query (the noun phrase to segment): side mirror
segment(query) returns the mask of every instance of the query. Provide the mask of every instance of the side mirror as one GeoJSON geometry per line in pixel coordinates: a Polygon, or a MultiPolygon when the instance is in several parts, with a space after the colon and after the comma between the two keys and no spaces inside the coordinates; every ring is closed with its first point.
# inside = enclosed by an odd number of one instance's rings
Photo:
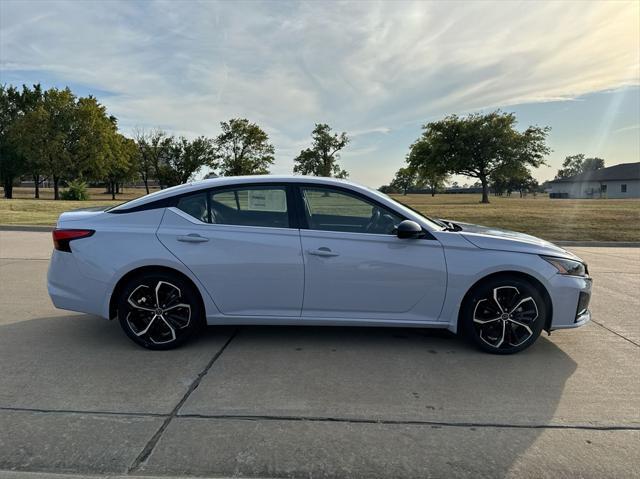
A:
{"type": "Polygon", "coordinates": [[[410,220],[403,220],[397,227],[396,233],[398,238],[404,239],[415,238],[422,238],[425,234],[422,228],[419,224],[414,221],[410,220]]]}

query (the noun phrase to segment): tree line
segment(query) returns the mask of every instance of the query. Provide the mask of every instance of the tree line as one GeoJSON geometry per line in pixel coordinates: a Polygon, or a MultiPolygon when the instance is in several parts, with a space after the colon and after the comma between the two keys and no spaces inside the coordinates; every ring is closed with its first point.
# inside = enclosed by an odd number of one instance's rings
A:
{"type": "MultiPolygon", "coordinates": [[[[43,90],[39,84],[19,89],[14,86],[0,85],[0,176],[5,198],[12,198],[14,182],[26,176],[34,181],[34,197],[38,198],[40,185],[45,181],[53,183],[54,199],[60,199],[61,185],[77,182],[103,183],[114,198],[123,183],[136,180],[143,181],[148,194],[150,182],[155,181],[163,188],[187,182],[205,167],[217,175],[231,176],[269,173],[275,158],[275,149],[265,131],[256,124],[244,118],[231,119],[220,123],[221,133],[213,139],[203,136],[192,139],[171,135],[161,130],[135,130],[132,139],[119,132],[117,119],[93,96],[78,97],[68,88],[43,90]]],[[[347,133],[334,133],[328,124],[316,124],[312,132],[311,145],[294,158],[294,172],[307,175],[347,177],[348,173],[338,165],[339,152],[349,143],[347,133]]]]}
{"type": "MultiPolygon", "coordinates": [[[[187,182],[205,167],[219,176],[268,174],[275,158],[275,149],[266,132],[256,124],[244,118],[235,118],[220,123],[221,134],[213,138],[202,136],[193,139],[171,135],[161,130],[135,130],[132,139],[119,132],[117,120],[92,96],[78,97],[68,88],[43,90],[40,85],[19,88],[0,84],[0,177],[6,198],[11,198],[14,181],[26,176],[33,180],[35,197],[39,198],[39,186],[46,180],[53,182],[54,198],[60,199],[60,185],[75,182],[103,183],[114,199],[123,182],[142,180],[148,194],[151,181],[163,188],[187,182]]],[[[398,170],[390,184],[380,188],[383,192],[402,193],[426,189],[433,195],[444,187],[452,175],[462,175],[476,179],[482,191],[482,203],[488,203],[490,190],[499,195],[513,191],[536,191],[540,187],[529,170],[546,164],[543,158],[551,152],[546,142],[550,127],[529,126],[523,131],[518,130],[515,114],[497,111],[485,114],[451,115],[423,126],[421,135],[410,147],[405,159],[406,165],[398,170]]],[[[340,153],[350,142],[347,132],[335,133],[328,124],[318,123],[311,133],[311,145],[293,159],[295,174],[345,178],[349,175],[339,164],[340,153]]],[[[557,179],[604,167],[604,160],[579,154],[566,157],[557,179]]]]}

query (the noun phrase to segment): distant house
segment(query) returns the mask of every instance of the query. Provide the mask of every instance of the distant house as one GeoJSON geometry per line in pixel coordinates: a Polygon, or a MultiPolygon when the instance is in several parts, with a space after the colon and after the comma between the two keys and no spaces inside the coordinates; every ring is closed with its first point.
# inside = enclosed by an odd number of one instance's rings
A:
{"type": "Polygon", "coordinates": [[[566,178],[554,180],[548,183],[550,198],[640,198],[640,162],[617,165],[593,171],[589,171],[581,174],[566,178]]]}

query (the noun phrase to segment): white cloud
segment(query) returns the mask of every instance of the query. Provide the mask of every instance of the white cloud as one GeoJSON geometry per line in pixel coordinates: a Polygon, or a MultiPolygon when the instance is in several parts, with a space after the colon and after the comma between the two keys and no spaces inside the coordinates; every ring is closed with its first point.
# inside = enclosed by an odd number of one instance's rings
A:
{"type": "Polygon", "coordinates": [[[625,132],[629,131],[640,130],[640,124],[634,124],[636,125],[631,125],[614,130],[613,134],[614,133],[618,133],[625,132]]]}

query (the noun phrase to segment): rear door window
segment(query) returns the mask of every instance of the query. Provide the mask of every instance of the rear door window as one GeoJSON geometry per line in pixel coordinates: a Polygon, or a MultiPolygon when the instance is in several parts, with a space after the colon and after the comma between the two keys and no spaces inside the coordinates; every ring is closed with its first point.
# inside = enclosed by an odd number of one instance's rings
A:
{"type": "Polygon", "coordinates": [[[289,214],[287,204],[287,195],[285,187],[276,187],[267,186],[263,187],[248,187],[210,192],[211,223],[244,226],[289,228],[289,214]]]}

